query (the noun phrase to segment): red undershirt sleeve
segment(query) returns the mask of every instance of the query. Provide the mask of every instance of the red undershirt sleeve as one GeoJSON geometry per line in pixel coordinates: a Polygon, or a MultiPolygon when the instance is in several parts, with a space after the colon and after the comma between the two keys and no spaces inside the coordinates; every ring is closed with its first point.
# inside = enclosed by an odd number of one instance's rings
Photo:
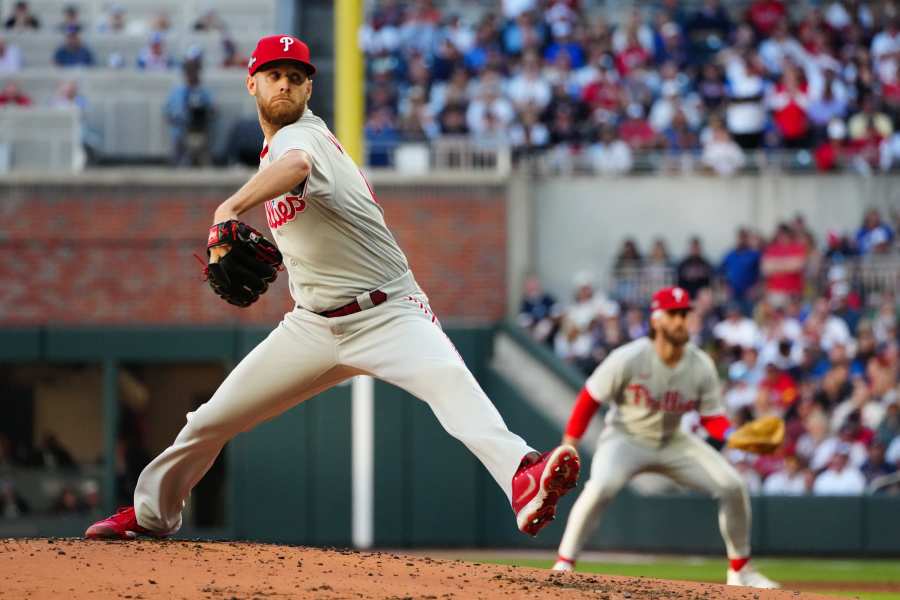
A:
{"type": "Polygon", "coordinates": [[[729,432],[729,429],[731,425],[729,420],[725,415],[719,414],[720,415],[706,416],[701,416],[700,422],[710,435],[710,436],[719,441],[725,441],[729,432]]]}
{"type": "Polygon", "coordinates": [[[595,413],[599,407],[599,402],[592,397],[585,386],[583,387],[578,396],[570,417],[565,431],[566,435],[578,439],[582,437],[595,413]]]}

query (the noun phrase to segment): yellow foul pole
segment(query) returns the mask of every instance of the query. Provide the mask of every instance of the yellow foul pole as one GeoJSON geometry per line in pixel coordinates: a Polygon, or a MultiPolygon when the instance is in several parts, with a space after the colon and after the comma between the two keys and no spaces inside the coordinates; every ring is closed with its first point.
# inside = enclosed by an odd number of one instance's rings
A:
{"type": "Polygon", "coordinates": [[[334,97],[335,101],[335,129],[338,138],[354,160],[359,164],[363,164],[364,86],[363,56],[358,44],[358,32],[363,20],[363,0],[336,0],[334,7],[335,83],[334,97]]]}

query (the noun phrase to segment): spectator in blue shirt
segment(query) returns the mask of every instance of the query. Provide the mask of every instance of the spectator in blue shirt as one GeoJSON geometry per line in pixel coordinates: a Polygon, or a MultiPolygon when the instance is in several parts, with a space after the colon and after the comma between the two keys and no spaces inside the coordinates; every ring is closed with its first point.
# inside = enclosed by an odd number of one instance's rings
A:
{"type": "Polygon", "coordinates": [[[518,321],[521,326],[529,330],[535,340],[545,343],[550,343],[556,330],[560,314],[560,309],[554,297],[544,291],[538,277],[533,275],[526,278],[524,294],[521,302],[518,321]]]}
{"type": "Polygon", "coordinates": [[[863,225],[859,230],[856,236],[856,242],[859,254],[884,253],[889,251],[891,243],[894,238],[894,232],[888,225],[882,222],[880,213],[877,208],[872,208],[867,211],[864,219],[863,225]]]}
{"type": "Polygon", "coordinates": [[[201,83],[200,76],[201,67],[199,61],[185,61],[183,68],[185,82],[172,89],[164,107],[165,116],[169,123],[174,145],[173,163],[179,166],[198,166],[211,164],[210,142],[212,124],[215,113],[214,101],[211,92],[201,83]]]}
{"type": "Polygon", "coordinates": [[[726,254],[720,266],[719,270],[728,285],[733,299],[743,305],[749,302],[749,294],[759,280],[760,268],[760,252],[750,244],[750,232],[744,228],[738,230],[737,246],[726,254]]]}
{"type": "Polygon", "coordinates": [[[66,30],[65,42],[56,51],[54,55],[54,62],[57,66],[64,67],[93,66],[95,61],[92,52],[81,41],[78,28],[70,24],[66,30]]]}

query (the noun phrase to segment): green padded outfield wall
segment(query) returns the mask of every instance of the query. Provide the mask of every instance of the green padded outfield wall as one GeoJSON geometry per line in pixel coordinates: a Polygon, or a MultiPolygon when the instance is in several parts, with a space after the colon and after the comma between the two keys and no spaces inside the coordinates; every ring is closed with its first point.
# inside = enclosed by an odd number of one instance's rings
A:
{"type": "MultiPolygon", "coordinates": [[[[426,404],[393,387],[379,382],[376,386],[375,541],[379,547],[470,546],[552,548],[557,545],[574,496],[562,499],[560,520],[548,526],[536,540],[518,533],[505,495],[464,446],[444,432],[426,404]]],[[[229,520],[223,531],[185,530],[187,536],[229,537],[301,544],[348,546],[351,542],[351,506],[350,387],[345,385],[331,390],[238,437],[227,446],[229,520]]],[[[900,497],[852,498],[754,498],[753,543],[757,554],[900,555],[900,497]]],[[[232,365],[265,336],[266,330],[241,328],[199,329],[73,329],[0,331],[0,362],[126,361],[137,362],[219,360],[232,365]]],[[[624,493],[617,498],[588,544],[590,548],[666,552],[722,553],[724,548],[718,533],[715,502],[697,496],[645,497],[624,493]]],[[[557,444],[560,432],[521,400],[511,385],[488,368],[493,330],[457,328],[447,332],[511,428],[539,450],[557,444]]],[[[57,521],[47,518],[30,526],[11,528],[0,521],[0,535],[74,535],[83,525],[76,520],[57,521]]],[[[585,457],[585,476],[590,466],[590,457],[585,457]]]]}

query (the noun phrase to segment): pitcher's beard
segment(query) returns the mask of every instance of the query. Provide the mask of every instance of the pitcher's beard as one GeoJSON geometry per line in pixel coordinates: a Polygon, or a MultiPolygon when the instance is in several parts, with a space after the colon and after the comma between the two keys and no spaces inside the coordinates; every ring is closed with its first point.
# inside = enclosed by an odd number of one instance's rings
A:
{"type": "Polygon", "coordinates": [[[258,102],[258,107],[261,115],[264,120],[274,126],[280,128],[291,124],[297,121],[302,115],[305,109],[305,104],[295,104],[288,102],[280,102],[268,105],[258,102]]]}

